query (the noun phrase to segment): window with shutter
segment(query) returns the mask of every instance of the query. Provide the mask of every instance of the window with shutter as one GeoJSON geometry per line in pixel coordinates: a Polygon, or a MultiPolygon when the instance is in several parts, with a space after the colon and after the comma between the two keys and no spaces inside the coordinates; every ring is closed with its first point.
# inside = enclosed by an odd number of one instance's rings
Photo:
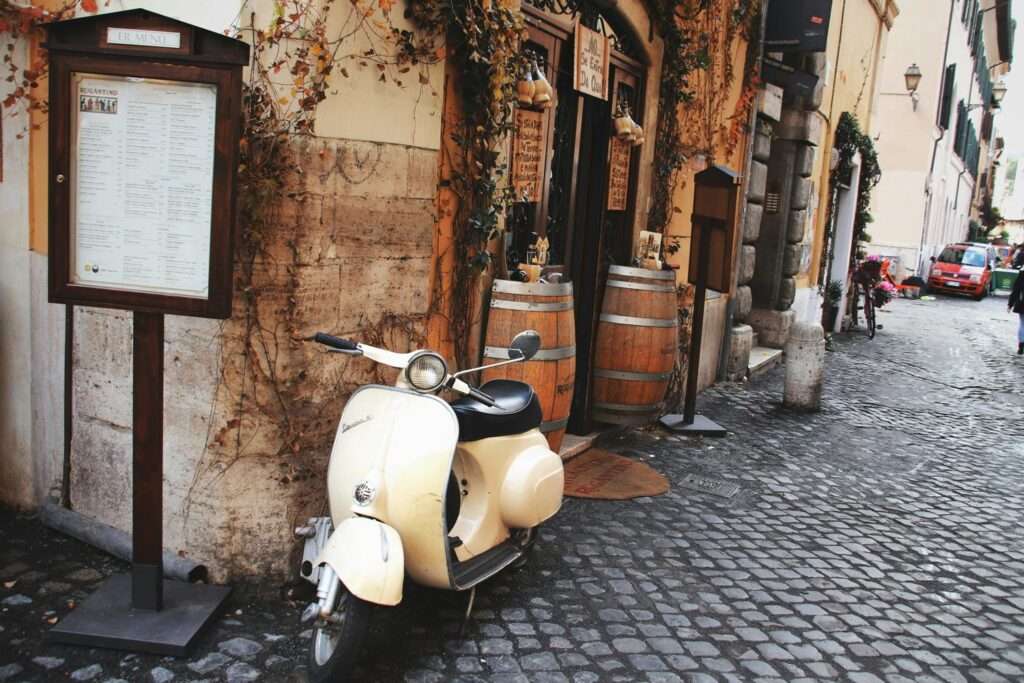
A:
{"type": "Polygon", "coordinates": [[[955,80],[956,64],[950,64],[947,68],[943,80],[943,87],[938,120],[938,124],[941,129],[946,130],[949,128],[952,106],[952,101],[954,92],[955,80]]]}

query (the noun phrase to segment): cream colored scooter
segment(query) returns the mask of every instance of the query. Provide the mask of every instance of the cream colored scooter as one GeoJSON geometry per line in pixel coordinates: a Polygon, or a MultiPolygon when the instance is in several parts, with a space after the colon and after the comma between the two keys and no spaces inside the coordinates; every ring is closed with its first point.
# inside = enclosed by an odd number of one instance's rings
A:
{"type": "MultiPolygon", "coordinates": [[[[529,384],[497,379],[477,389],[461,379],[481,368],[450,374],[443,358],[430,350],[400,354],[320,333],[314,339],[334,351],[360,356],[401,370],[396,386],[366,385],[355,392],[345,406],[333,446],[327,476],[330,517],[313,518],[295,533],[307,539],[300,574],[316,585],[316,600],[303,612],[303,620],[315,622],[309,656],[309,677],[314,682],[348,680],[367,629],[372,605],[394,606],[401,601],[404,576],[422,585],[460,591],[470,589],[508,566],[524,561],[536,538],[537,527],[560,510],[564,478],[562,464],[540,432],[541,406],[529,384]],[[462,396],[450,404],[437,396],[444,389],[462,396]]],[[[517,334],[502,365],[529,360],[540,347],[540,336],[533,330],[517,334]]]]}

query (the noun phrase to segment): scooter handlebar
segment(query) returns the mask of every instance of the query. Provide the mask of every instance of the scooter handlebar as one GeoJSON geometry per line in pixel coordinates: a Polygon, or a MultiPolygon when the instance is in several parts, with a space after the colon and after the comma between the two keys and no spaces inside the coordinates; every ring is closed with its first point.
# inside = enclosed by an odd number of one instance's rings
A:
{"type": "Polygon", "coordinates": [[[358,350],[358,346],[355,342],[330,335],[319,331],[314,337],[315,342],[343,351],[354,351],[358,350]]]}
{"type": "Polygon", "coordinates": [[[470,387],[469,395],[476,400],[481,402],[490,407],[498,407],[497,402],[490,396],[476,388],[470,387]]]}

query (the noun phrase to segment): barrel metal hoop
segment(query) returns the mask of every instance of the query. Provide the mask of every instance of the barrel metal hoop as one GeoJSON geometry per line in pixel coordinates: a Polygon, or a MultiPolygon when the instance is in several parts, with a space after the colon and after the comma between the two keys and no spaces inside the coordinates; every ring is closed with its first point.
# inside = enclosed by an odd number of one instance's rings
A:
{"type": "MultiPolygon", "coordinates": [[[[559,360],[574,357],[576,354],[576,346],[572,346],[543,349],[538,350],[531,360],[559,360]]],[[[491,359],[510,360],[509,349],[501,347],[485,346],[483,356],[491,359]]]]}
{"type": "Polygon", "coordinates": [[[562,419],[543,422],[540,426],[540,431],[543,433],[547,433],[560,430],[566,428],[569,420],[569,418],[567,417],[562,419]]]}
{"type": "Polygon", "coordinates": [[[652,422],[659,416],[658,413],[636,414],[621,414],[592,410],[591,416],[594,420],[611,424],[626,425],[640,425],[652,422]]]}
{"type": "Polygon", "coordinates": [[[492,297],[491,306],[493,308],[515,310],[545,312],[551,312],[573,310],[573,301],[547,303],[516,301],[511,301],[492,297]]]}
{"type": "Polygon", "coordinates": [[[515,294],[523,294],[543,296],[565,296],[573,294],[573,287],[571,282],[557,283],[523,283],[514,281],[497,279],[492,283],[492,292],[497,292],[515,294]]]}
{"type": "Polygon", "coordinates": [[[677,326],[676,320],[672,319],[666,319],[646,318],[603,313],[599,316],[601,321],[618,324],[645,327],[669,328],[677,326]]]}
{"type": "Polygon", "coordinates": [[[627,404],[605,403],[594,403],[592,408],[600,410],[633,413],[652,413],[660,411],[662,407],[662,402],[651,404],[627,404]]]}
{"type": "Polygon", "coordinates": [[[614,274],[660,280],[675,280],[675,271],[671,270],[654,270],[615,265],[609,266],[609,274],[614,274]]]}
{"type": "Polygon", "coordinates": [[[617,288],[666,293],[676,293],[675,285],[650,284],[608,279],[607,286],[617,288]]]}
{"type": "Polygon", "coordinates": [[[653,373],[639,372],[623,371],[597,368],[593,372],[595,377],[599,377],[609,379],[633,381],[662,381],[669,380],[671,376],[671,372],[667,372],[661,373],[657,372],[653,373]]]}

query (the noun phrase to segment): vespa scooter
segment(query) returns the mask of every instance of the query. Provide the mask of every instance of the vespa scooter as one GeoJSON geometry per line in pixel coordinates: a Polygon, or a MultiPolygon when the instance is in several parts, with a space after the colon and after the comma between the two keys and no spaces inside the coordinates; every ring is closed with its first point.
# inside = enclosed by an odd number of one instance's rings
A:
{"type": "MultiPolygon", "coordinates": [[[[432,350],[400,354],[320,333],[314,339],[334,351],[363,357],[400,370],[396,386],[366,385],[352,394],[343,411],[331,453],[327,474],[329,517],[312,518],[295,532],[306,539],[300,574],[316,586],[316,599],[304,611],[302,620],[314,622],[308,665],[311,682],[346,681],[361,649],[373,605],[394,606],[401,602],[404,577],[426,586],[459,591],[469,590],[508,566],[523,563],[536,540],[538,526],[560,510],[564,480],[563,465],[540,432],[541,406],[530,385],[510,380],[493,380],[476,389],[461,378],[483,368],[450,374],[445,360],[432,350]],[[462,396],[450,404],[437,396],[443,389],[462,396]]],[[[487,367],[527,361],[540,347],[539,335],[530,329],[514,337],[507,360],[487,367]]]]}

